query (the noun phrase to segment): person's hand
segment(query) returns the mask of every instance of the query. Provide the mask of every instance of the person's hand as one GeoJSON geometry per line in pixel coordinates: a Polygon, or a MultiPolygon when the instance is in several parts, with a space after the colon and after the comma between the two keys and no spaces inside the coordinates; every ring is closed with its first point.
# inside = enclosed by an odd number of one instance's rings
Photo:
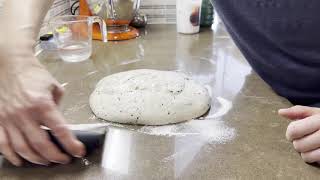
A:
{"type": "Polygon", "coordinates": [[[287,139],[292,142],[294,147],[296,151],[300,153],[303,160],[308,163],[320,162],[320,108],[316,108],[303,106],[296,106],[286,109],[280,109],[279,112],[280,115],[294,121],[290,123],[287,129],[286,134],[287,139]]]}
{"type": "Polygon", "coordinates": [[[49,72],[40,65],[35,58],[26,63],[11,63],[10,67],[3,64],[0,68],[0,152],[12,163],[17,166],[22,165],[22,158],[35,164],[47,165],[51,162],[65,164],[71,161],[69,156],[63,153],[50,141],[47,133],[39,127],[42,125],[49,127],[67,152],[76,157],[82,157],[85,153],[85,148],[83,144],[75,138],[73,134],[66,128],[64,119],[57,106],[63,93],[63,89],[55,79],[51,76],[49,72]]]}

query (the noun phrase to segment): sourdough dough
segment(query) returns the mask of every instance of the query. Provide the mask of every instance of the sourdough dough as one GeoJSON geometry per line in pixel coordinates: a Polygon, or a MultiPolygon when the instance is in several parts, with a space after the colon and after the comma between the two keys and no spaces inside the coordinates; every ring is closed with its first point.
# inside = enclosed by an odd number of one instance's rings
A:
{"type": "Polygon", "coordinates": [[[211,99],[207,90],[205,87],[199,84],[183,73],[168,71],[163,71],[144,69],[140,69],[114,74],[103,78],[96,86],[96,88],[90,96],[90,106],[95,115],[106,120],[121,123],[135,124],[152,125],[161,125],[181,122],[184,121],[199,117],[207,112],[210,107],[211,99]]]}

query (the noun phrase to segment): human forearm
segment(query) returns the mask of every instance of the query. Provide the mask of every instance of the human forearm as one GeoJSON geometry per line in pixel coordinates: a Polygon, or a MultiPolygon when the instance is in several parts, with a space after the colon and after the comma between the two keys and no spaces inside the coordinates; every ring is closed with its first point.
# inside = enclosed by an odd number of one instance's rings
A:
{"type": "Polygon", "coordinates": [[[3,15],[0,16],[0,151],[9,161],[18,166],[22,165],[22,158],[36,164],[47,165],[53,162],[64,164],[70,162],[71,158],[67,154],[60,151],[50,140],[47,133],[40,128],[41,125],[49,127],[68,153],[76,157],[82,157],[85,153],[85,148],[66,127],[64,118],[57,108],[63,94],[63,88],[39,62],[34,55],[33,49],[43,20],[47,11],[52,3],[52,0],[5,0],[3,15]]]}

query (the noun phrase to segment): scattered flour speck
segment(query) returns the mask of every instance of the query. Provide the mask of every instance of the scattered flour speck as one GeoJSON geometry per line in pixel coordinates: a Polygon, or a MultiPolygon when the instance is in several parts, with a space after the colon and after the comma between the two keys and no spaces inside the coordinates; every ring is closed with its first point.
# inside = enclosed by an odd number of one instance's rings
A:
{"type": "Polygon", "coordinates": [[[82,158],[81,161],[82,159],[82,164],[86,166],[92,165],[91,164],[91,163],[88,159],[82,158]]]}
{"type": "Polygon", "coordinates": [[[216,142],[222,143],[227,141],[233,139],[236,134],[235,129],[227,126],[228,125],[225,125],[223,121],[214,119],[206,119],[201,121],[195,120],[190,121],[183,123],[174,125],[160,126],[144,126],[138,130],[138,132],[152,135],[165,136],[169,137],[172,136],[182,136],[195,135],[200,136],[202,140],[213,143],[216,142]]]}
{"type": "Polygon", "coordinates": [[[235,137],[236,133],[235,129],[226,125],[224,121],[219,119],[221,117],[225,115],[232,107],[232,103],[229,101],[221,97],[217,97],[217,101],[221,106],[215,111],[210,112],[206,117],[201,117],[195,120],[188,121],[183,123],[170,125],[160,126],[144,126],[136,131],[147,134],[170,137],[171,136],[182,136],[195,135],[200,136],[201,139],[210,143],[218,142],[221,143],[231,140],[235,137]]]}

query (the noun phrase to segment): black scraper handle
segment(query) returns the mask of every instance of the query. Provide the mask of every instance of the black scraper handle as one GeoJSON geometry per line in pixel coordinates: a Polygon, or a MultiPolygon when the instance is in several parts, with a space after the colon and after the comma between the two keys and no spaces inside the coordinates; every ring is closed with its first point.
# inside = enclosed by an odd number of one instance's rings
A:
{"type": "MultiPolygon", "coordinates": [[[[86,149],[86,155],[87,155],[91,154],[94,150],[102,146],[104,142],[105,133],[98,132],[92,131],[86,131],[72,130],[73,133],[79,141],[80,141],[85,145],[86,149]]],[[[70,155],[63,147],[62,145],[51,132],[50,130],[46,130],[48,133],[52,142],[63,152],[70,155]]]]}
{"type": "MultiPolygon", "coordinates": [[[[80,141],[85,145],[86,149],[86,155],[88,155],[94,151],[96,149],[102,146],[104,142],[105,134],[105,133],[93,131],[86,131],[72,130],[73,133],[79,141],[80,141]]],[[[46,130],[49,135],[52,142],[63,152],[70,155],[63,147],[62,145],[56,138],[52,133],[51,130],[46,130]]],[[[2,155],[1,152],[0,155],[2,155]]]]}

